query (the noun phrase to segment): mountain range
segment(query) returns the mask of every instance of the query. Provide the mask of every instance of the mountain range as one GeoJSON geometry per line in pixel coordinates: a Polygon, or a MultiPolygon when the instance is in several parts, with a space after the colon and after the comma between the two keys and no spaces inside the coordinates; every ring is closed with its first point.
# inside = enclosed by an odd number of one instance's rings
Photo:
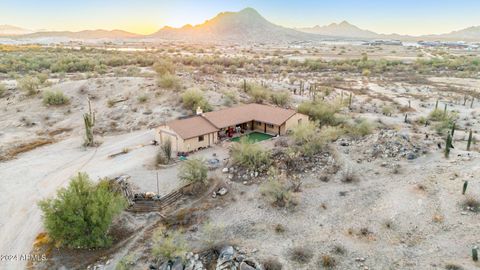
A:
{"type": "Polygon", "coordinates": [[[252,8],[246,8],[237,12],[223,12],[201,24],[195,25],[186,25],[180,28],[164,27],[151,35],[140,35],[121,30],[87,30],[75,32],[67,31],[34,31],[8,25],[0,25],[0,37],[7,37],[13,39],[30,39],[56,37],[71,39],[147,39],[178,40],[200,42],[267,43],[288,42],[298,42],[331,39],[382,39],[419,40],[463,41],[480,42],[480,25],[440,35],[433,35],[413,36],[393,34],[381,34],[360,28],[345,21],[322,26],[317,25],[312,27],[292,29],[271,23],[252,8]]]}

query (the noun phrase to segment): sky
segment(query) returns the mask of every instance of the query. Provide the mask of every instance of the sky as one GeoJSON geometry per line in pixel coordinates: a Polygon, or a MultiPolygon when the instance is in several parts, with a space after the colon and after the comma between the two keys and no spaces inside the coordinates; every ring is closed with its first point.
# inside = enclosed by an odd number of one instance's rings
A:
{"type": "Polygon", "coordinates": [[[164,26],[180,27],[186,24],[199,24],[223,11],[238,11],[246,7],[253,7],[268,20],[276,24],[288,27],[308,27],[316,25],[324,25],[345,20],[361,28],[385,34],[394,33],[415,35],[444,33],[472,26],[480,25],[480,1],[476,0],[363,0],[319,0],[315,1],[305,0],[288,1],[278,0],[211,0],[205,1],[197,0],[69,0],[0,0],[0,24],[7,24],[35,30],[63,30],[76,31],[88,29],[120,29],[136,33],[147,34],[152,33],[164,26]]]}

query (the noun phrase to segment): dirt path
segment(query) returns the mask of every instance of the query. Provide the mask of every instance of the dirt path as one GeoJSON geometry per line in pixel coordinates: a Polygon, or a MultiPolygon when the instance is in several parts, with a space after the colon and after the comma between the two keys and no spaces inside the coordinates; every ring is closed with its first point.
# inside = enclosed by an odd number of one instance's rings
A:
{"type": "MultiPolygon", "coordinates": [[[[120,159],[108,159],[108,155],[124,148],[140,144],[147,144],[153,137],[152,131],[141,131],[123,135],[106,137],[101,147],[84,150],[81,146],[81,137],[71,138],[55,144],[39,148],[20,156],[16,159],[0,164],[0,255],[20,255],[29,253],[35,236],[42,230],[41,215],[36,203],[45,197],[52,196],[59,187],[64,186],[68,183],[68,179],[79,171],[85,171],[94,179],[111,175],[119,174],[137,167],[142,167],[145,159],[151,156],[154,147],[148,146],[132,151],[120,159]]],[[[19,260],[12,261],[0,261],[0,269],[23,269],[27,262],[19,260]]]]}

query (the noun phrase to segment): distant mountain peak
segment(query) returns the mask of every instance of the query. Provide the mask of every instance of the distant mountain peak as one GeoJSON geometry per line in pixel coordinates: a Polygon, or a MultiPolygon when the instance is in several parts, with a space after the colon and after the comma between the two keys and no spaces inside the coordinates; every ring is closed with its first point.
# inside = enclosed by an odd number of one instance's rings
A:
{"type": "Polygon", "coordinates": [[[188,40],[216,42],[217,41],[237,42],[241,43],[248,42],[281,42],[299,40],[306,40],[318,38],[314,35],[305,33],[292,29],[273,24],[266,19],[258,12],[252,8],[248,7],[236,12],[223,12],[208,20],[203,23],[189,27],[175,28],[164,28],[151,35],[151,37],[166,39],[188,40]]]}
{"type": "Polygon", "coordinates": [[[328,25],[322,26],[317,25],[313,27],[307,28],[301,28],[298,30],[308,33],[319,34],[328,36],[339,37],[362,38],[375,38],[379,35],[371,31],[361,29],[345,20],[344,20],[339,23],[332,23],[328,25]]]}

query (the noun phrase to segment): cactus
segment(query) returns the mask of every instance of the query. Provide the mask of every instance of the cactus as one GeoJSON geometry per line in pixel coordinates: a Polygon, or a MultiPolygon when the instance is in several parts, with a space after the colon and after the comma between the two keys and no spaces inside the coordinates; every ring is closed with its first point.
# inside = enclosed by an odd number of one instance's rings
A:
{"type": "Polygon", "coordinates": [[[477,260],[478,262],[478,246],[477,248],[476,246],[472,248],[472,260],[476,262],[477,260]]]}
{"type": "Polygon", "coordinates": [[[454,136],[455,128],[456,128],[456,124],[455,121],[452,125],[451,133],[452,137],[454,136]]]}
{"type": "Polygon", "coordinates": [[[445,158],[448,158],[450,153],[450,149],[452,145],[452,138],[449,132],[446,139],[445,154],[445,158]]]}
{"type": "Polygon", "coordinates": [[[407,123],[408,121],[408,114],[405,114],[404,122],[407,123]]]}
{"type": "Polygon", "coordinates": [[[348,105],[349,109],[351,109],[352,101],[352,92],[350,92],[349,99],[349,107],[348,105]]]}
{"type": "Polygon", "coordinates": [[[246,79],[243,79],[243,91],[246,92],[247,92],[247,86],[246,79]]]}
{"type": "Polygon", "coordinates": [[[474,99],[476,98],[472,97],[471,104],[470,103],[470,108],[473,108],[474,99]]]}
{"type": "Polygon", "coordinates": [[[408,107],[411,108],[411,102],[412,101],[408,100],[408,107]]]}
{"type": "Polygon", "coordinates": [[[89,99],[88,102],[89,112],[83,115],[85,128],[85,138],[84,145],[87,146],[93,146],[94,144],[93,132],[93,128],[95,124],[95,115],[93,111],[92,112],[91,103],[89,99]]]}
{"type": "Polygon", "coordinates": [[[439,104],[438,98],[435,105],[435,110],[439,109],[438,108],[438,102],[439,104]]]}
{"type": "Polygon", "coordinates": [[[464,97],[464,101],[463,106],[465,106],[468,99],[466,95],[464,97]]]}
{"type": "Polygon", "coordinates": [[[468,181],[464,181],[462,192],[462,195],[465,195],[468,185],[468,181]]]}
{"type": "Polygon", "coordinates": [[[447,104],[445,104],[444,109],[444,114],[443,112],[444,118],[447,116],[447,104]]]}
{"type": "Polygon", "coordinates": [[[467,145],[467,151],[470,151],[470,149],[472,141],[473,136],[472,131],[471,129],[469,132],[469,133],[467,145]]]}

